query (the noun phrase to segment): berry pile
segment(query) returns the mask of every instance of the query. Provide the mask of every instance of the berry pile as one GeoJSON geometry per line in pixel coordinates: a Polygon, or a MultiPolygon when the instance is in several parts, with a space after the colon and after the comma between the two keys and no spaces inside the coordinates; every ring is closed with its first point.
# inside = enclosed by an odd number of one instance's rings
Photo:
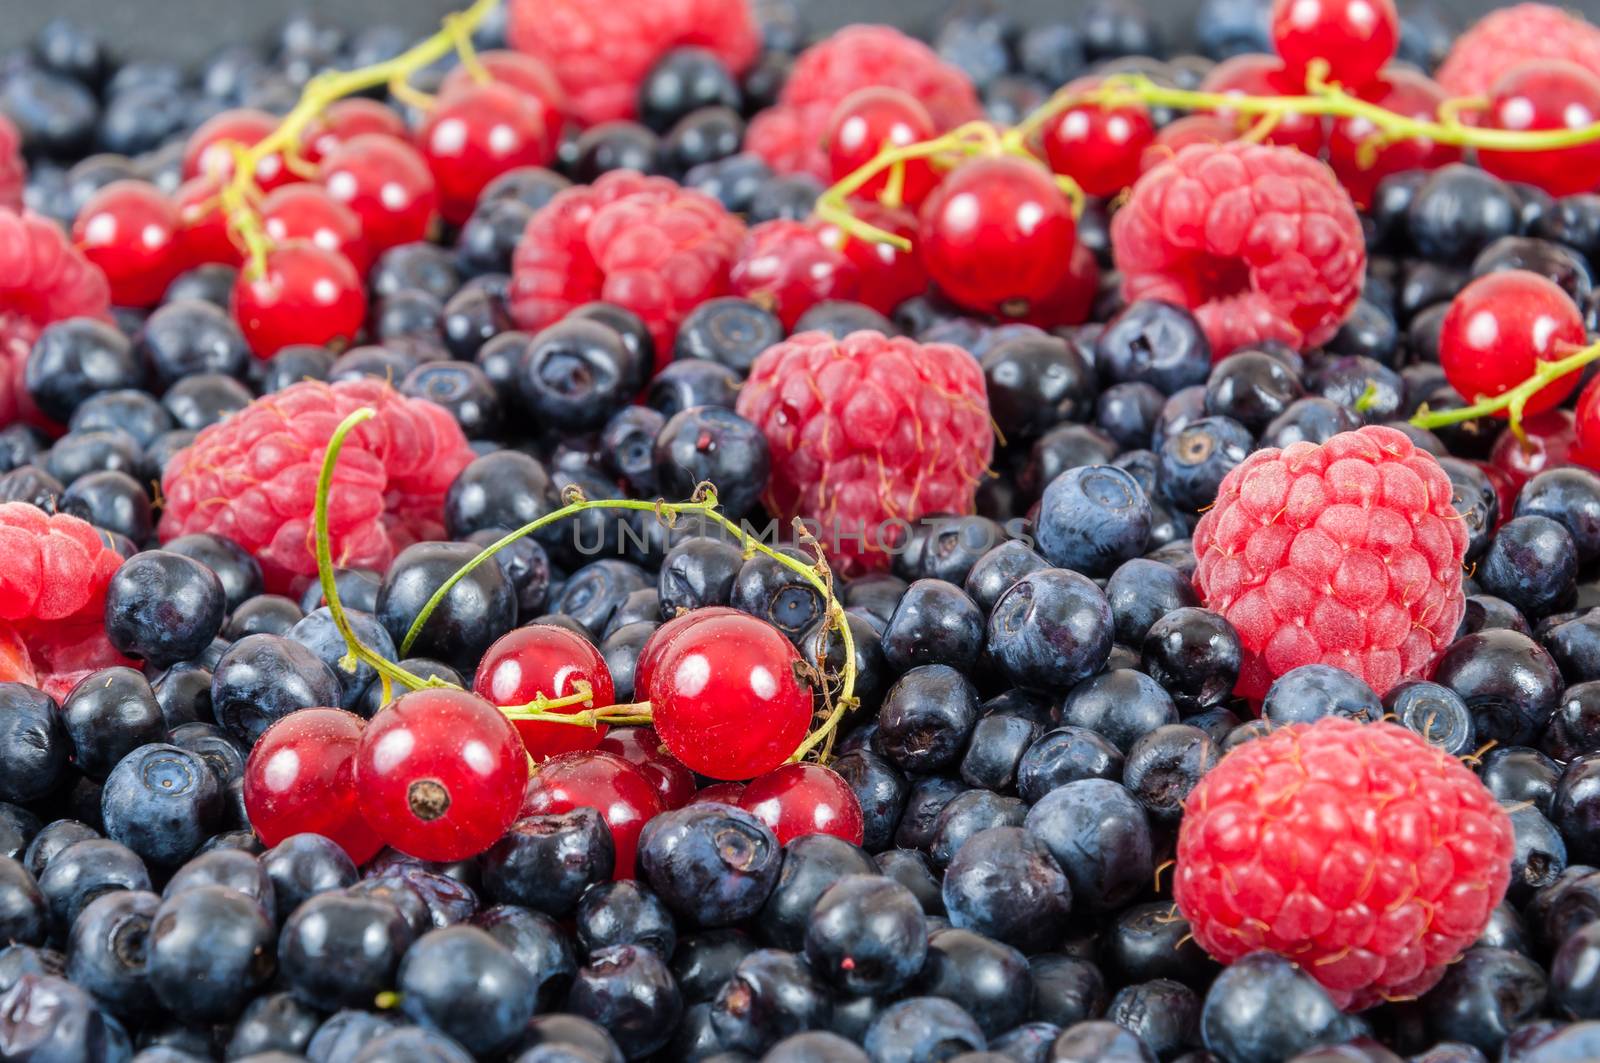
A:
{"type": "Polygon", "coordinates": [[[269,45],[225,49],[196,71],[112,55],[90,30],[56,21],[0,68],[0,549],[0,1060],[34,1063],[941,1063],[1484,1063],[1600,1059],[1600,360],[1600,27],[1538,3],[1498,10],[1458,36],[1408,0],[1207,0],[1192,55],[1172,46],[1158,5],[1098,0],[1070,21],[1016,23],[1002,5],[958,5],[926,41],[885,25],[811,26],[791,0],[478,0],[420,42],[295,17],[269,45]]]}

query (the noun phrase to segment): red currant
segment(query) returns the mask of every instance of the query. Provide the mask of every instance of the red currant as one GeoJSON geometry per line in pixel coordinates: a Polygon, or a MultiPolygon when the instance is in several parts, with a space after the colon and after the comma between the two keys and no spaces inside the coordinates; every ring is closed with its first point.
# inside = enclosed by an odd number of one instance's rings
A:
{"type": "Polygon", "coordinates": [[[106,185],[90,197],[72,224],[73,241],[89,261],[100,268],[106,276],[114,305],[130,307],[150,307],[159,302],[168,285],[186,265],[180,239],[181,222],[177,206],[150,183],[134,180],[121,180],[106,185]]]}
{"type": "Polygon", "coordinates": [[[527,786],[519,817],[549,813],[563,813],[582,806],[597,809],[611,830],[615,853],[615,879],[633,879],[638,838],[645,824],[664,809],[653,785],[636,766],[617,755],[599,750],[562,754],[537,767],[527,786]]]}
{"type": "Polygon", "coordinates": [[[353,777],[356,753],[366,722],[351,712],[332,708],[307,708],[288,714],[268,728],[251,750],[243,777],[244,801],[250,824],[264,845],[272,846],[297,833],[316,833],[336,841],[358,865],[369,860],[384,844],[360,813],[353,777]]]}
{"type": "MultiPolygon", "coordinates": [[[[916,98],[901,90],[882,86],[859,89],[843,99],[830,116],[825,140],[832,179],[836,183],[868,163],[886,147],[902,147],[931,139],[937,135],[938,128],[928,111],[916,98]]],[[[901,189],[901,202],[916,208],[940,181],[928,159],[906,161],[901,189]]],[[[886,171],[870,179],[855,194],[858,198],[877,200],[889,185],[890,173],[886,171]]]]}
{"type": "MultiPolygon", "coordinates": [[[[1581,129],[1600,120],[1600,78],[1572,62],[1543,59],[1520,63],[1501,75],[1492,87],[1484,120],[1489,127],[1513,132],[1581,129]]],[[[1600,183],[1600,142],[1593,141],[1572,148],[1538,151],[1510,151],[1478,150],[1479,165],[1502,179],[1534,185],[1557,197],[1592,190],[1600,183]]]]}
{"type": "Polygon", "coordinates": [[[389,135],[366,133],[348,139],[329,152],[319,167],[319,180],[334,198],[354,211],[361,218],[363,234],[374,256],[396,245],[424,240],[437,209],[437,192],[434,179],[423,157],[410,145],[389,135]]]}
{"type": "Polygon", "coordinates": [[[1071,255],[1077,229],[1070,205],[1044,166],[1015,157],[993,157],[967,162],[950,173],[923,204],[919,220],[919,254],[928,274],[945,294],[967,309],[1018,317],[1026,314],[1034,302],[1052,295],[1059,281],[1059,266],[1071,255]]]}
{"type": "Polygon", "coordinates": [[[1093,252],[1081,244],[1076,244],[1066,266],[1062,271],[1056,291],[1036,304],[1024,320],[1043,328],[1081,325],[1089,319],[1099,290],[1100,268],[1093,252]]]}
{"type": "MultiPolygon", "coordinates": [[[[1368,166],[1362,166],[1361,150],[1363,143],[1380,132],[1369,120],[1361,116],[1336,119],[1331,127],[1328,143],[1328,162],[1358,207],[1367,208],[1379,181],[1391,174],[1413,169],[1434,169],[1461,159],[1460,148],[1426,139],[1410,139],[1383,143],[1368,166]]],[[[1435,81],[1406,67],[1396,66],[1385,70],[1380,78],[1360,91],[1360,98],[1404,117],[1433,121],[1447,95],[1435,81]]]]}
{"type": "MultiPolygon", "coordinates": [[[[577,693],[576,682],[587,682],[593,695],[590,702],[564,710],[568,715],[590,708],[606,707],[615,703],[613,679],[602,655],[588,640],[565,628],[550,624],[535,624],[511,630],[491,645],[480,662],[473,684],[475,692],[496,705],[507,707],[527,704],[541,695],[547,699],[565,698],[577,693]]],[[[607,733],[604,725],[594,728],[558,723],[520,720],[513,722],[530,756],[537,762],[566,752],[596,749],[607,733]]]]}
{"type": "Polygon", "coordinates": [[[800,680],[801,659],[790,641],[772,625],[749,615],[709,617],[682,630],[665,648],[651,672],[648,693],[656,730],[672,755],[693,771],[720,780],[746,780],[772,770],[793,754],[805,736],[812,716],[812,690],[800,680]]]}
{"type": "Polygon", "coordinates": [[[1520,439],[1507,427],[1495,441],[1488,458],[1489,464],[1501,470],[1512,479],[1518,491],[1530,478],[1547,469],[1575,463],[1585,464],[1580,453],[1576,417],[1573,412],[1557,408],[1526,418],[1522,423],[1525,439],[1520,439]]]}
{"type": "Polygon", "coordinates": [[[355,776],[363,816],[389,846],[424,860],[455,861],[481,853],[502,836],[518,816],[528,776],[526,755],[515,730],[495,706],[466,691],[439,688],[411,691],[377,714],[367,725],[356,753],[355,776]]]}
{"type": "Polygon", "coordinates": [[[600,750],[619,756],[637,768],[655,789],[663,808],[669,810],[681,807],[690,800],[696,791],[693,773],[667,751],[655,729],[641,726],[631,726],[612,729],[601,742],[600,750]]]}
{"type": "MultiPolygon", "coordinates": [[[[905,251],[893,245],[852,237],[830,221],[817,225],[817,237],[826,246],[840,252],[855,265],[859,276],[856,300],[887,315],[906,300],[925,291],[928,285],[927,274],[915,250],[905,251]]],[[[851,214],[882,230],[903,237],[915,245],[917,232],[916,218],[905,209],[887,208],[871,200],[851,204],[851,214]]]]}
{"type": "Polygon", "coordinates": [[[676,636],[695,624],[712,617],[741,615],[740,611],[726,606],[711,606],[684,613],[663,623],[646,641],[635,664],[635,691],[648,691],[652,672],[656,661],[664,650],[676,636]]]}
{"type": "Polygon", "coordinates": [[[824,243],[817,230],[806,222],[781,219],[764,222],[750,230],[728,277],[731,293],[767,306],[791,332],[799,318],[815,304],[828,300],[853,300],[858,293],[860,278],[856,265],[848,256],[824,243]]]}
{"type": "Polygon", "coordinates": [[[280,244],[297,239],[304,239],[326,250],[341,254],[363,275],[370,264],[370,255],[362,235],[360,219],[346,206],[334,200],[322,186],[306,182],[281,187],[265,197],[260,209],[264,229],[274,243],[280,244]]]}
{"type": "Polygon", "coordinates": [[[180,240],[185,258],[193,264],[218,263],[235,266],[239,264],[241,256],[230,235],[227,217],[218,201],[219,193],[217,182],[209,177],[197,177],[186,181],[179,187],[174,197],[180,224],[180,240]]]}
{"type": "Polygon", "coordinates": [[[1229,142],[1238,136],[1233,124],[1211,114],[1192,114],[1177,119],[1162,127],[1156,134],[1152,143],[1141,155],[1140,170],[1142,174],[1172,158],[1185,147],[1195,143],[1216,144],[1229,142]]]}
{"type": "Polygon", "coordinates": [[[361,279],[347,258],[302,239],[284,244],[267,253],[265,272],[255,277],[249,268],[242,269],[233,289],[233,308],[236,319],[256,356],[268,359],[284,347],[294,344],[324,345],[349,342],[364,323],[367,302],[361,279]]]}
{"type": "Polygon", "coordinates": [[[342,143],[362,133],[381,134],[404,140],[409,135],[404,120],[394,109],[378,101],[362,97],[347,97],[331,104],[308,128],[302,139],[301,154],[307,162],[317,163],[342,143]]]}
{"type": "MultiPolygon", "coordinates": [[[[479,53],[478,61],[494,82],[502,83],[520,91],[542,114],[548,157],[554,157],[560,144],[567,106],[566,97],[558,80],[544,63],[533,56],[521,52],[506,50],[494,50],[479,53]]],[[[458,65],[447,74],[440,86],[439,98],[443,100],[461,90],[480,84],[466,65],[458,65]]]]}
{"type": "Polygon", "coordinates": [[[1584,388],[1579,397],[1575,415],[1576,446],[1573,455],[1575,460],[1591,467],[1600,468],[1600,383],[1600,377],[1594,377],[1584,388]]]}
{"type": "MultiPolygon", "coordinates": [[[[186,180],[207,175],[221,182],[233,175],[235,149],[251,147],[274,132],[280,120],[267,112],[251,109],[235,109],[219,113],[203,122],[190,136],[185,146],[182,162],[182,174],[186,180]]],[[[285,164],[282,154],[272,152],[257,163],[254,176],[256,184],[263,192],[298,179],[285,164]]]]}
{"type": "MultiPolygon", "coordinates": [[[[1280,60],[1264,54],[1252,53],[1233,57],[1217,64],[1202,81],[1202,91],[1233,96],[1272,96],[1301,94],[1304,90],[1304,80],[1287,71],[1280,60]]],[[[1286,112],[1280,116],[1265,137],[1266,142],[1296,148],[1315,157],[1320,154],[1327,137],[1323,116],[1286,112]]],[[[1260,116],[1250,115],[1226,108],[1219,108],[1217,116],[1232,124],[1234,135],[1245,132],[1260,121],[1260,116]]]]}
{"type": "Polygon", "coordinates": [[[506,83],[473,84],[440,99],[419,131],[417,141],[437,183],[442,217],[456,225],[469,218],[485,185],[508,170],[519,167],[546,165],[554,159],[545,127],[545,113],[538,101],[506,83]]]}
{"type": "MultiPolygon", "coordinates": [[[[1132,184],[1137,177],[1142,154],[1154,139],[1155,127],[1147,109],[1139,102],[1113,107],[1079,105],[1067,109],[1050,120],[1043,129],[1041,140],[1046,157],[1055,173],[1073,178],[1087,195],[1100,197],[1111,196],[1132,184]]],[[[1095,87],[1099,80],[1090,78],[1074,82],[1067,87],[1069,91],[1086,91],[1095,87]]]]}
{"type": "Polygon", "coordinates": [[[691,805],[714,803],[739,806],[741,797],[747,786],[742,782],[720,782],[700,788],[687,803],[691,805]]]}
{"type": "Polygon", "coordinates": [[[1271,31],[1274,48],[1298,82],[1297,89],[1303,91],[1309,64],[1320,58],[1328,64],[1328,78],[1351,90],[1367,84],[1393,57],[1398,47],[1400,21],[1393,0],[1275,0],[1272,10],[1271,31]]]}
{"type": "Polygon", "coordinates": [[[739,805],[767,824],[775,833],[781,845],[795,838],[811,834],[828,834],[858,845],[862,844],[864,833],[864,817],[857,795],[839,774],[824,766],[812,763],[796,763],[784,765],[749,782],[739,800],[739,805]]]}
{"type": "MultiPolygon", "coordinates": [[[[1441,323],[1438,343],[1441,363],[1450,384],[1469,401],[1500,395],[1533,375],[1538,362],[1557,361],[1585,340],[1582,313],[1562,288],[1541,275],[1523,269],[1490,273],[1471,282],[1454,297],[1441,323]]],[[[1550,383],[1529,400],[1524,411],[1530,414],[1553,408],[1575,388],[1579,374],[1573,373],[1550,383]]]]}

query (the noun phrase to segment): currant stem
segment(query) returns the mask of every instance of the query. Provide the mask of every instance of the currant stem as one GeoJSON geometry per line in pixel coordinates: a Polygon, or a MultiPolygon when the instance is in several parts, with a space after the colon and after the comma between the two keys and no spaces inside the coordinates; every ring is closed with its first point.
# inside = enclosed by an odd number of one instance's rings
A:
{"type": "Polygon", "coordinates": [[[1502,410],[1507,411],[1510,428],[1519,440],[1526,440],[1522,419],[1527,402],[1536,394],[1555,381],[1577,371],[1600,358],[1600,343],[1593,343],[1555,361],[1538,361],[1533,375],[1511,389],[1491,397],[1478,396],[1473,404],[1456,410],[1430,411],[1425,403],[1409,421],[1418,428],[1431,429],[1459,423],[1494,414],[1502,410]]]}

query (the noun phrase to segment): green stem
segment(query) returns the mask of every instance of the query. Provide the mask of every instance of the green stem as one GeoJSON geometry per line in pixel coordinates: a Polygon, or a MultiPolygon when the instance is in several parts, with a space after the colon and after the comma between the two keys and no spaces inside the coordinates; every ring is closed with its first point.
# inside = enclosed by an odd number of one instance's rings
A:
{"type": "Polygon", "coordinates": [[[1556,361],[1538,361],[1533,375],[1514,387],[1493,397],[1477,396],[1473,404],[1454,410],[1432,411],[1424,404],[1410,420],[1411,425],[1425,429],[1439,428],[1507,411],[1510,426],[1518,439],[1525,439],[1522,423],[1523,414],[1527,403],[1533,396],[1555,381],[1576,372],[1600,358],[1600,342],[1579,349],[1556,361]]]}

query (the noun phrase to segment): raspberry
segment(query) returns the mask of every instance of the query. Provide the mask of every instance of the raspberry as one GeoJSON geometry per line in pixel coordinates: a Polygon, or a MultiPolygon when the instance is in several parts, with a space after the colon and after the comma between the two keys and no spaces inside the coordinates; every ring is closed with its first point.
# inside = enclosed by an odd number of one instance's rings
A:
{"type": "Polygon", "coordinates": [[[1331,339],[1360,296],[1366,255],[1360,222],[1349,196],[1326,165],[1292,148],[1234,142],[1223,144],[1192,144],[1139,178],[1126,205],[1112,218],[1112,249],[1127,300],[1160,299],[1194,310],[1218,359],[1241,347],[1273,339],[1304,350],[1331,339]]]}
{"type": "Polygon", "coordinates": [[[775,107],[755,117],[748,130],[745,149],[760,155],[777,173],[808,172],[827,183],[831,172],[823,144],[834,109],[856,90],[872,86],[885,86],[906,91],[926,107],[938,128],[945,130],[982,116],[982,111],[971,81],[962,71],[943,60],[928,46],[889,26],[852,24],[800,53],[775,107]]]}
{"type": "Polygon", "coordinates": [[[1396,429],[1372,426],[1338,434],[1320,445],[1303,441],[1257,451],[1223,478],[1214,506],[1203,515],[1195,528],[1196,585],[1207,607],[1229,619],[1246,650],[1236,693],[1259,702],[1275,676],[1312,662],[1338,666],[1362,678],[1381,696],[1403,679],[1420,678],[1453,638],[1464,609],[1461,569],[1467,543],[1466,528],[1452,505],[1453,485],[1438,461],[1396,429]]]}
{"type": "Polygon", "coordinates": [[[514,257],[510,312],[521,329],[538,330],[559,320],[575,306],[599,299],[628,308],[644,319],[655,341],[658,368],[670,359],[677,327],[695,305],[728,292],[729,271],[744,233],[744,224],[707,195],[683,189],[667,178],[642,176],[632,171],[612,171],[589,185],[565,189],[531,217],[514,257]]]}
{"type": "Polygon", "coordinates": [[[820,526],[819,538],[846,573],[888,565],[889,553],[914,521],[926,514],[971,512],[977,485],[994,453],[985,382],[979,363],[958,347],[860,331],[838,340],[822,332],[805,332],[765,350],[756,360],[737,400],[737,412],[758,426],[768,441],[772,465],[767,497],[768,508],[788,519],[799,516],[820,526]]]}
{"type": "Polygon", "coordinates": [[[1311,724],[1293,724],[1238,747],[1203,777],[1188,798],[1178,840],[1174,897],[1201,947],[1225,964],[1263,948],[1292,959],[1326,988],[1339,1006],[1356,1011],[1388,998],[1413,998],[1437,984],[1452,961],[1475,941],[1508,888],[1513,847],[1513,826],[1488,789],[1461,763],[1402,726],[1328,717],[1311,724]]]}
{"type": "Polygon", "coordinates": [[[22,381],[26,358],[40,329],[53,322],[75,316],[106,318],[110,304],[109,287],[103,273],[85,259],[56,224],[30,212],[19,212],[0,206],[0,428],[22,419],[41,426],[48,424],[34,406],[22,381]]]}
{"type": "Polygon", "coordinates": [[[1525,3],[1491,11],[1458,37],[1435,78],[1449,96],[1484,96],[1501,74],[1525,61],[1555,59],[1572,61],[1600,77],[1600,28],[1562,8],[1536,3],[1525,3]]]}
{"type": "Polygon", "coordinates": [[[803,222],[776,219],[753,227],[745,238],[729,275],[732,294],[751,299],[774,312],[789,330],[810,307],[827,300],[852,300],[859,296],[861,270],[844,253],[826,245],[815,228],[803,222]]]}
{"type": "Polygon", "coordinates": [[[316,485],[328,442],[339,422],[362,406],[376,409],[379,416],[358,426],[348,437],[335,471],[329,505],[333,561],[339,566],[385,570],[398,552],[414,541],[444,538],[442,501],[454,478],[474,457],[458,425],[442,407],[421,399],[405,398],[381,380],[363,378],[327,384],[307,380],[258,399],[232,417],[202,430],[192,445],[173,455],[163,478],[164,508],[158,532],[163,541],[194,532],[213,532],[237,542],[260,561],[269,592],[298,593],[315,578],[313,511],[316,485]]]}
{"type": "Polygon", "coordinates": [[[21,154],[21,137],[14,124],[5,115],[0,115],[0,206],[15,211],[21,211],[23,207],[23,192],[26,181],[26,165],[21,154]]]}
{"type": "Polygon", "coordinates": [[[736,77],[755,61],[762,41],[747,0],[650,0],[630,3],[600,2],[593,0],[509,0],[508,33],[512,46],[547,63],[568,96],[570,112],[585,124],[635,117],[638,88],[658,59],[674,48],[696,46],[712,50],[736,77]]]}
{"type": "Polygon", "coordinates": [[[65,514],[48,514],[27,502],[0,503],[0,556],[7,560],[0,568],[0,680],[26,682],[56,694],[90,669],[128,663],[110,645],[104,634],[105,595],[108,583],[123,559],[85,520],[65,514]]]}

